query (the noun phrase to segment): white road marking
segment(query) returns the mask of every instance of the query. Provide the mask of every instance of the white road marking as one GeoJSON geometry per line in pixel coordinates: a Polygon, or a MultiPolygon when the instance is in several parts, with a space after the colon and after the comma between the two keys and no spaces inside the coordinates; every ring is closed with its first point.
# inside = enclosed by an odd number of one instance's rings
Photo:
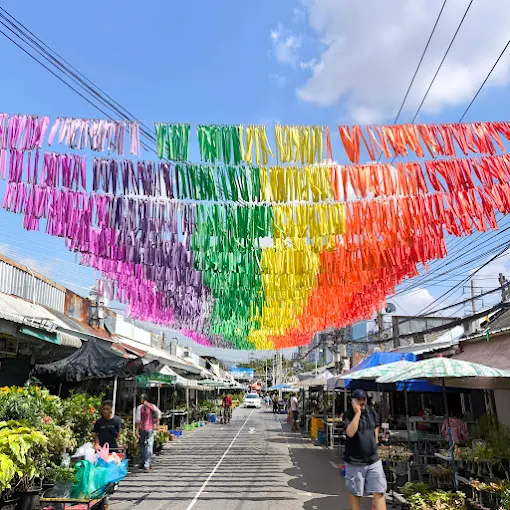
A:
{"type": "Polygon", "coordinates": [[[339,467],[335,462],[331,461],[330,460],[330,464],[334,469],[338,469],[339,467]]]}
{"type": "Polygon", "coordinates": [[[256,432],[255,428],[251,428],[250,426],[249,433],[251,435],[252,435],[256,432]]]}
{"type": "Polygon", "coordinates": [[[186,510],[190,510],[194,507],[198,500],[201,494],[204,493],[205,489],[226,456],[232,447],[234,443],[239,436],[241,432],[251,417],[254,411],[252,411],[235,436],[227,448],[218,462],[205,481],[202,486],[197,493],[192,501],[186,509],[186,510]]]}

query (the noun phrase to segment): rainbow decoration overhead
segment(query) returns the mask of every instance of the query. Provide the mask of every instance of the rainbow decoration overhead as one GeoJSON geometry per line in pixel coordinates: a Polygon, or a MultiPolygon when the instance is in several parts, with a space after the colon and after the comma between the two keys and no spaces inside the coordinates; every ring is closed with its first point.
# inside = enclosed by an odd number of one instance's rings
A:
{"type": "Polygon", "coordinates": [[[404,279],[418,274],[418,265],[446,256],[445,233],[458,236],[497,228],[495,212],[510,213],[510,160],[504,145],[510,138],[510,124],[504,122],[464,124],[338,127],[338,136],[351,165],[333,164],[330,129],[320,126],[275,126],[272,133],[263,125],[198,125],[195,132],[201,161],[190,163],[191,126],[183,124],[156,124],[158,161],[137,160],[140,148],[138,125],[119,121],[59,118],[50,126],[50,118],[0,114],[0,176],[8,178],[2,208],[23,215],[23,228],[39,231],[43,219],[46,233],[64,238],[67,249],[80,254],[80,263],[100,270],[100,291],[126,304],[131,317],[179,329],[200,345],[239,349],[279,349],[308,343],[315,332],[371,317],[404,279]],[[421,160],[362,164],[358,163],[365,152],[370,159],[415,156],[421,160]],[[66,147],[66,153],[43,150],[47,134],[47,143],[66,147]],[[123,157],[127,138],[131,157],[123,157]],[[84,151],[97,153],[91,160],[84,151]]]}

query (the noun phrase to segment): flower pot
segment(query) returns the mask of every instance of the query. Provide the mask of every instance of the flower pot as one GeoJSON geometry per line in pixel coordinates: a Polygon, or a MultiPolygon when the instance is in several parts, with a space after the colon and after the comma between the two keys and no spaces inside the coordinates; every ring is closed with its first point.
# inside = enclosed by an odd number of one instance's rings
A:
{"type": "Polygon", "coordinates": [[[39,510],[40,506],[40,489],[34,489],[34,490],[22,492],[18,492],[19,500],[17,504],[17,510],[39,510]]]}
{"type": "Polygon", "coordinates": [[[51,483],[47,482],[49,483],[43,483],[42,486],[42,490],[41,494],[44,495],[55,487],[55,483],[51,483]]]}
{"type": "Polygon", "coordinates": [[[14,499],[6,500],[0,500],[0,509],[3,510],[15,510],[18,500],[18,498],[12,498],[14,499]]]}

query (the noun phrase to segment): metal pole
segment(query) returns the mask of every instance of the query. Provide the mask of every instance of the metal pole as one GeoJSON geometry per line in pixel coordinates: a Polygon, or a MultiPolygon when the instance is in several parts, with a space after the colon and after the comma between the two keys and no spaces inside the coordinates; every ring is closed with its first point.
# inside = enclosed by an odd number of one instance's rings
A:
{"type": "Polygon", "coordinates": [[[133,420],[132,431],[134,435],[136,432],[136,402],[137,392],[136,377],[134,377],[133,380],[134,385],[133,398],[133,420]]]}
{"type": "Polygon", "coordinates": [[[116,410],[117,396],[118,382],[118,378],[117,374],[114,378],[113,385],[112,407],[113,415],[115,415],[116,410]]]}
{"type": "Polygon", "coordinates": [[[333,389],[333,393],[332,412],[332,425],[331,444],[331,448],[334,448],[334,442],[335,422],[335,415],[336,395],[336,391],[337,390],[333,389]]]}
{"type": "Polygon", "coordinates": [[[189,389],[188,385],[189,383],[187,381],[186,394],[186,403],[187,415],[187,419],[186,424],[190,425],[189,424],[189,389]]]}
{"type": "Polygon", "coordinates": [[[158,384],[157,389],[157,407],[160,408],[161,392],[161,384],[158,384]]]}
{"type": "Polygon", "coordinates": [[[475,294],[475,292],[474,279],[471,279],[470,284],[471,291],[471,295],[472,313],[474,314],[476,313],[475,294]]]}
{"type": "Polygon", "coordinates": [[[267,393],[268,385],[268,361],[266,357],[265,364],[265,390],[267,393]]]}

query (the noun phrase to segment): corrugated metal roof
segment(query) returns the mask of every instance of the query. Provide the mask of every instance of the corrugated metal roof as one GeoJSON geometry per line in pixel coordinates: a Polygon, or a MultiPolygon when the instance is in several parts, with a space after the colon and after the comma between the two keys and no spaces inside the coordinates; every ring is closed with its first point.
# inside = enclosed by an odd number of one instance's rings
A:
{"type": "Polygon", "coordinates": [[[53,322],[56,326],[68,329],[68,327],[54,315],[41,305],[34,304],[17,297],[2,293],[0,293],[0,317],[20,323],[28,324],[27,319],[31,319],[34,323],[48,321],[53,322]]]}
{"type": "Polygon", "coordinates": [[[494,331],[502,329],[510,328],[510,310],[504,309],[498,312],[494,318],[490,320],[488,326],[489,330],[494,331]]]}

